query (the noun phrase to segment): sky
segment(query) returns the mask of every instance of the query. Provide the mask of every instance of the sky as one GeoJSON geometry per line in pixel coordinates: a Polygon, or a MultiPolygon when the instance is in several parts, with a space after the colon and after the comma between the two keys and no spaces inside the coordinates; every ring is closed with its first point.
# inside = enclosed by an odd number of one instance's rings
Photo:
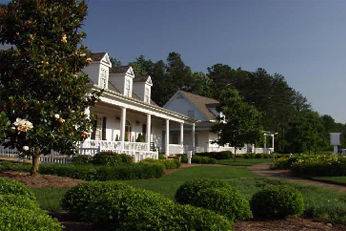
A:
{"type": "Polygon", "coordinates": [[[133,60],[138,56],[142,54],[153,60],[165,59],[170,51],[175,51],[181,54],[185,63],[195,71],[206,71],[209,66],[218,63],[227,64],[235,68],[240,67],[247,70],[254,71],[259,67],[264,68],[269,72],[283,74],[290,85],[302,93],[319,113],[332,115],[339,122],[346,122],[346,107],[345,103],[346,89],[346,0],[87,0],[89,7],[87,19],[84,23],[84,29],[87,34],[86,44],[93,52],[104,51],[126,63],[133,60]]]}

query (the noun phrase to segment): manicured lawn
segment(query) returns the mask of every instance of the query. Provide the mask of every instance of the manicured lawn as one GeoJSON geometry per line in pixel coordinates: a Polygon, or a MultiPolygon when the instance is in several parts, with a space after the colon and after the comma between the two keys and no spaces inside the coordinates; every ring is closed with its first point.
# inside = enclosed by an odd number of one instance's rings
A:
{"type": "Polygon", "coordinates": [[[324,181],[338,184],[343,185],[345,185],[346,187],[346,176],[328,176],[324,177],[313,177],[312,179],[320,180],[324,181]]]}
{"type": "MultiPolygon", "coordinates": [[[[249,200],[256,191],[273,184],[287,184],[277,180],[270,180],[255,176],[247,170],[247,165],[250,165],[250,162],[257,163],[267,161],[258,159],[250,160],[245,159],[238,162],[243,166],[216,165],[212,166],[198,166],[179,170],[169,175],[164,176],[158,179],[132,180],[124,181],[133,186],[159,192],[173,200],[175,192],[180,185],[187,180],[198,178],[208,178],[226,181],[242,192],[249,200]]],[[[305,202],[305,215],[309,217],[319,218],[328,221],[346,224],[346,195],[344,194],[317,187],[291,184],[295,188],[302,192],[305,202]]],[[[59,210],[59,202],[66,190],[64,189],[34,189],[42,208],[49,210],[59,210]]],[[[223,162],[233,165],[232,160],[223,162]]]]}

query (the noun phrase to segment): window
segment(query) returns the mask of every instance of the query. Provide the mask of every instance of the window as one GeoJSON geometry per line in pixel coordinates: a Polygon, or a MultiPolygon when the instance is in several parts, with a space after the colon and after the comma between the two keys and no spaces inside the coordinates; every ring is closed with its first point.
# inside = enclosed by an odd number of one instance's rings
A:
{"type": "Polygon", "coordinates": [[[146,86],[145,89],[144,102],[150,103],[150,97],[151,99],[150,95],[151,91],[150,93],[151,90],[150,87],[146,86]]]}
{"type": "Polygon", "coordinates": [[[131,80],[127,78],[126,77],[125,84],[125,88],[124,95],[130,97],[131,84],[131,80]]]}
{"type": "Polygon", "coordinates": [[[99,84],[101,88],[106,88],[107,86],[107,70],[103,68],[101,68],[100,73],[101,71],[100,76],[100,84],[99,84]]]}

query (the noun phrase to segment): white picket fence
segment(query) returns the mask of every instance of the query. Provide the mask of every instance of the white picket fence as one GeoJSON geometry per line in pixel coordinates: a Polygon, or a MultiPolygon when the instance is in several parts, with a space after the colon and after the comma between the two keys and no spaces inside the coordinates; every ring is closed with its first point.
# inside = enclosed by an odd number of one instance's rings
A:
{"type": "MultiPolygon", "coordinates": [[[[72,157],[71,156],[63,155],[57,155],[57,153],[53,151],[51,155],[42,156],[40,157],[40,161],[44,163],[56,163],[63,164],[70,163],[72,159],[72,157]]],[[[31,159],[31,157],[20,157],[18,151],[15,149],[5,148],[2,146],[0,146],[0,157],[7,158],[14,158],[18,160],[16,161],[30,161],[31,159]]]]}

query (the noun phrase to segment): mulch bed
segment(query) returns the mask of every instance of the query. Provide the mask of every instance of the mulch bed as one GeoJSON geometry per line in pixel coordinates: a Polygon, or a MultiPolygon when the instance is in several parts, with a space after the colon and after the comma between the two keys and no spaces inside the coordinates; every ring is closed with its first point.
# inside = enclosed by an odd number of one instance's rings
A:
{"type": "Polygon", "coordinates": [[[346,226],[338,225],[332,225],[331,223],[327,223],[317,222],[309,219],[297,218],[289,218],[284,220],[268,221],[245,221],[237,222],[234,227],[234,231],[327,231],[331,230],[336,231],[346,231],[346,226]]]}
{"type": "Polygon", "coordinates": [[[32,188],[67,188],[72,187],[84,182],[83,180],[75,179],[66,177],[62,177],[51,175],[44,175],[30,176],[30,174],[25,172],[11,171],[2,171],[4,172],[0,172],[0,177],[5,177],[13,179],[22,182],[26,185],[32,188]]]}

